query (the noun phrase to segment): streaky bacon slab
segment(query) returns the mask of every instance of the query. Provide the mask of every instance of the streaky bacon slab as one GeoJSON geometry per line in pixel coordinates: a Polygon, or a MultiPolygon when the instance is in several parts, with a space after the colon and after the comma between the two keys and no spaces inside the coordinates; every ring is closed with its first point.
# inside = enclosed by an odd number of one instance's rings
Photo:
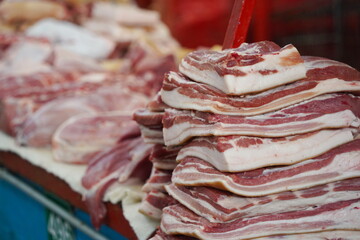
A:
{"type": "Polygon", "coordinates": [[[164,208],[161,224],[161,229],[168,234],[180,234],[209,240],[216,239],[231,239],[229,240],[248,239],[272,235],[284,234],[307,233],[332,230],[360,230],[360,198],[344,201],[339,201],[334,203],[322,204],[318,206],[299,211],[295,211],[259,216],[248,218],[240,218],[229,222],[217,223],[212,223],[201,217],[179,204],[174,205],[164,208]]]}
{"type": "Polygon", "coordinates": [[[297,211],[328,203],[353,199],[360,198],[360,178],[350,178],[352,179],[343,180],[296,191],[290,191],[259,197],[244,197],[233,194],[229,192],[207,187],[189,187],[172,184],[165,187],[167,192],[180,203],[191,210],[198,215],[203,217],[212,222],[225,222],[233,220],[237,218],[253,217],[268,214],[274,214],[289,211],[297,211]]]}
{"type": "Polygon", "coordinates": [[[177,201],[175,200],[170,196],[168,194],[161,191],[154,190],[150,190],[152,191],[148,192],[142,201],[140,206],[139,209],[140,212],[152,218],[160,220],[162,215],[162,209],[166,207],[177,203],[177,201]]]}
{"type": "Polygon", "coordinates": [[[266,41],[248,44],[244,43],[238,48],[219,51],[203,50],[193,51],[183,58],[179,66],[179,71],[195,81],[200,82],[216,87],[227,94],[240,95],[256,92],[260,92],[274,87],[288,83],[293,82],[306,76],[306,70],[301,57],[296,48],[292,45],[288,45],[282,48],[272,42],[266,41]]]}
{"type": "Polygon", "coordinates": [[[350,230],[346,231],[347,230],[335,230],[331,231],[326,231],[310,233],[301,234],[281,235],[277,235],[265,237],[255,238],[258,240],[279,240],[277,239],[286,240],[294,240],[292,239],[301,240],[358,240],[360,235],[360,231],[358,231],[354,230],[354,231],[350,230]]]}
{"type": "Polygon", "coordinates": [[[167,185],[171,183],[172,170],[168,170],[158,169],[155,167],[153,167],[149,178],[147,180],[145,184],[143,185],[142,190],[144,192],[149,192],[153,190],[164,192],[166,192],[164,187],[167,185]]]}
{"type": "Polygon", "coordinates": [[[148,160],[152,145],[144,143],[140,137],[136,137],[134,138],[126,139],[120,142],[114,146],[98,153],[89,161],[88,167],[86,172],[82,179],[82,184],[85,188],[89,189],[97,185],[101,181],[108,178],[116,178],[120,182],[124,181],[132,174],[132,170],[142,161],[148,160]]]}
{"type": "MultiPolygon", "coordinates": [[[[285,240],[326,240],[358,240],[359,238],[360,231],[352,230],[333,230],[331,231],[325,231],[309,233],[300,234],[280,235],[276,235],[264,237],[256,238],[256,240],[280,240],[278,239],[285,240]]],[[[199,238],[195,238],[183,235],[169,235],[164,233],[160,228],[153,237],[148,240],[195,240],[199,238]]]]}
{"type": "Polygon", "coordinates": [[[131,177],[135,177],[145,180],[149,175],[151,165],[148,159],[152,146],[149,144],[145,144],[139,135],[137,137],[121,140],[119,143],[112,147],[104,150],[93,156],[90,160],[85,174],[82,178],[82,184],[88,191],[85,197],[85,201],[89,209],[93,225],[98,228],[106,214],[106,210],[102,201],[106,190],[116,181],[124,182],[131,177]]]}
{"type": "Polygon", "coordinates": [[[188,78],[181,74],[173,72],[166,74],[161,92],[162,100],[168,105],[175,108],[194,110],[230,115],[254,115],[274,111],[326,93],[345,92],[360,93],[360,72],[353,68],[343,63],[323,58],[315,57],[303,57],[307,70],[307,77],[290,84],[280,86],[261,93],[238,96],[230,96],[211,86],[201,83],[193,82],[188,78]]]}
{"type": "Polygon", "coordinates": [[[203,137],[195,138],[188,144],[181,148],[177,157],[177,161],[187,157],[197,157],[211,164],[217,169],[224,172],[237,172],[246,171],[262,167],[278,165],[289,165],[320,155],[333,148],[340,145],[354,140],[358,134],[358,129],[344,128],[333,130],[324,130],[298,135],[294,135],[281,138],[267,138],[238,136],[234,135],[230,136],[214,137],[203,137]]]}
{"type": "Polygon", "coordinates": [[[110,111],[122,111],[130,113],[130,114],[138,108],[144,107],[148,100],[148,98],[143,95],[132,92],[127,89],[120,83],[117,84],[107,85],[98,89],[92,94],[81,96],[75,96],[63,98],[58,98],[44,105],[40,108],[26,120],[22,127],[18,132],[16,138],[20,144],[38,147],[46,146],[51,144],[51,139],[53,134],[62,123],[69,118],[78,114],[87,113],[96,113],[110,111]]]}
{"type": "Polygon", "coordinates": [[[58,98],[63,97],[79,96],[86,95],[97,90],[98,88],[113,84],[115,83],[106,77],[94,82],[88,81],[89,77],[91,79],[100,76],[97,74],[86,74],[76,80],[78,81],[55,84],[42,88],[18,88],[16,92],[10,93],[13,95],[4,97],[0,100],[2,120],[2,128],[8,133],[15,136],[18,130],[22,125],[26,119],[38,109],[47,103],[58,98]]]}
{"type": "Polygon", "coordinates": [[[194,186],[208,186],[226,190],[238,195],[247,196],[261,196],[291,190],[298,190],[345,179],[356,177],[360,177],[360,138],[333,149],[315,158],[303,161],[299,163],[288,166],[284,166],[261,168],[250,171],[235,173],[228,173],[220,172],[208,163],[200,159],[193,157],[188,157],[182,160],[173,171],[172,182],[179,185],[194,186]]]}
{"type": "Polygon", "coordinates": [[[203,112],[169,109],[166,110],[163,120],[163,131],[165,144],[168,146],[181,144],[192,137],[213,135],[218,136],[239,135],[269,137],[280,137],[310,132],[326,128],[360,127],[360,110],[359,106],[360,102],[360,97],[355,96],[348,94],[326,94],[283,109],[262,115],[250,116],[243,116],[223,115],[203,112]]]}
{"type": "Polygon", "coordinates": [[[163,137],[163,133],[162,129],[163,127],[162,123],[162,119],[164,115],[163,111],[159,112],[151,111],[147,108],[143,109],[141,109],[134,112],[133,117],[134,120],[138,123],[141,130],[142,136],[143,137],[145,142],[150,143],[159,144],[163,144],[164,142],[163,137]]]}
{"type": "Polygon", "coordinates": [[[163,232],[160,227],[160,229],[157,230],[155,235],[148,240],[195,240],[198,238],[188,237],[190,236],[178,235],[169,235],[163,232]]]}
{"type": "Polygon", "coordinates": [[[113,146],[118,141],[123,138],[131,132],[136,132],[130,134],[138,134],[140,131],[135,121],[131,120],[131,114],[127,114],[123,112],[111,111],[113,112],[108,112],[92,114],[81,114],[71,117],[59,126],[52,137],[52,153],[55,160],[63,162],[74,163],[87,163],[91,156],[101,150],[113,146]]]}
{"type": "Polygon", "coordinates": [[[173,170],[176,166],[177,165],[176,158],[179,151],[182,147],[183,146],[171,147],[167,147],[161,144],[155,144],[152,150],[152,152],[150,156],[150,160],[155,168],[160,169],[169,170],[173,170]]]}

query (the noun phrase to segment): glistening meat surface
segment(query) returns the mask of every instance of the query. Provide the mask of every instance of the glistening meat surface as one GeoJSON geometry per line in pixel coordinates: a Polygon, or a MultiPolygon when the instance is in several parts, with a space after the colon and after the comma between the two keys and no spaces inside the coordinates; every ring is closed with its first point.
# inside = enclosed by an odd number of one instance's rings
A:
{"type": "Polygon", "coordinates": [[[220,172],[208,163],[197,158],[191,157],[186,158],[179,163],[173,172],[172,178],[172,182],[176,184],[190,186],[209,186],[229,191],[236,194],[244,196],[262,196],[279,192],[302,189],[328,183],[331,182],[360,176],[360,140],[358,139],[333,149],[315,158],[303,161],[299,163],[287,166],[260,168],[255,170],[236,173],[228,173],[220,172]]]}
{"type": "Polygon", "coordinates": [[[343,63],[323,58],[315,57],[303,57],[307,71],[307,77],[301,80],[285,85],[280,86],[257,94],[252,94],[240,96],[230,96],[215,88],[205,84],[195,82],[181,74],[173,72],[169,73],[165,76],[161,93],[162,100],[170,106],[176,108],[211,112],[219,114],[238,115],[254,115],[274,111],[326,93],[343,92],[347,92],[360,93],[360,72],[353,68],[343,63]]]}
{"type": "Polygon", "coordinates": [[[217,136],[240,135],[268,137],[280,137],[310,132],[326,128],[360,127],[360,107],[360,97],[347,94],[326,94],[304,102],[276,111],[262,115],[252,116],[243,116],[223,115],[203,112],[167,109],[163,121],[163,131],[165,144],[168,146],[173,145],[178,145],[195,136],[204,136],[213,135],[217,136]]]}

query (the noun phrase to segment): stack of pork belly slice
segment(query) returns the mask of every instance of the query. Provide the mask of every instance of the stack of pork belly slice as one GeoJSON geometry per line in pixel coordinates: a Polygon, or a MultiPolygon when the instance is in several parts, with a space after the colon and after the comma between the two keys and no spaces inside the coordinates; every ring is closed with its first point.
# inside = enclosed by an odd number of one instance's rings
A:
{"type": "Polygon", "coordinates": [[[163,103],[159,94],[154,97],[154,99],[149,102],[146,108],[138,110],[133,114],[133,118],[138,124],[141,130],[142,137],[146,143],[154,144],[149,158],[152,163],[152,169],[150,177],[149,177],[141,190],[145,193],[139,211],[145,215],[155,219],[160,220],[162,215],[162,209],[170,205],[177,203],[172,197],[168,195],[165,189],[165,185],[169,185],[171,181],[172,172],[176,165],[176,157],[182,146],[167,147],[164,145],[162,128],[163,130],[162,120],[165,113],[165,109],[170,107],[163,103]]]}
{"type": "Polygon", "coordinates": [[[201,50],[190,53],[182,61],[179,67],[180,72],[171,72],[166,75],[161,92],[161,99],[167,106],[162,121],[165,147],[180,147],[176,158],[177,164],[172,172],[171,183],[163,187],[176,201],[163,209],[160,228],[153,239],[339,239],[358,239],[360,235],[360,143],[359,135],[360,113],[360,72],[345,64],[319,57],[302,57],[291,44],[281,48],[274,43],[265,41],[251,44],[244,43],[239,48],[220,51],[201,50]]]}

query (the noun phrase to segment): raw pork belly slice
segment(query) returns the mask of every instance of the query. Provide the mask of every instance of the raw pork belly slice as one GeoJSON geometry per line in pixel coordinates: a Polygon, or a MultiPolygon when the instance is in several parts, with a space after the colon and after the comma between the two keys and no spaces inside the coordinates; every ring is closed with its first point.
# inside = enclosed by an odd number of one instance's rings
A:
{"type": "Polygon", "coordinates": [[[165,190],[164,186],[170,184],[171,182],[172,170],[165,170],[157,169],[154,167],[153,167],[149,178],[143,186],[142,189],[143,192],[149,192],[153,190],[162,191],[160,192],[165,192],[165,190]]]}
{"type": "Polygon", "coordinates": [[[359,130],[348,128],[333,130],[322,130],[314,132],[280,138],[266,138],[241,136],[205,137],[196,138],[180,150],[177,156],[177,162],[184,158],[193,156],[201,159],[211,164],[217,169],[223,172],[238,172],[250,170],[273,165],[289,165],[320,155],[333,148],[340,145],[354,140],[358,134],[359,130]]]}
{"type": "Polygon", "coordinates": [[[155,235],[151,238],[148,240],[196,240],[199,238],[195,238],[183,235],[169,235],[163,232],[160,227],[160,229],[157,230],[155,235]]]}
{"type": "Polygon", "coordinates": [[[53,134],[60,125],[69,118],[78,114],[89,113],[94,113],[110,111],[122,111],[131,113],[138,108],[144,107],[148,100],[145,96],[132,92],[122,86],[122,84],[115,84],[105,86],[99,89],[91,95],[62,98],[59,98],[46,104],[40,108],[26,120],[23,126],[19,131],[16,137],[18,142],[23,145],[27,145],[37,147],[43,147],[51,144],[51,139],[53,134]]]}
{"type": "Polygon", "coordinates": [[[3,129],[11,135],[15,136],[17,131],[22,125],[26,119],[38,109],[47,103],[57,98],[62,97],[79,96],[88,94],[95,91],[100,87],[106,84],[112,84],[108,81],[101,81],[93,82],[81,81],[89,76],[94,76],[91,74],[84,75],[76,82],[71,82],[60,84],[54,84],[44,88],[33,88],[19,89],[15,92],[11,93],[13,95],[2,98],[0,101],[1,108],[0,113],[3,118],[3,129]]]}
{"type": "Polygon", "coordinates": [[[281,235],[276,235],[265,237],[256,238],[256,240],[358,240],[360,235],[360,231],[351,231],[353,230],[346,231],[338,230],[335,230],[331,231],[326,231],[310,233],[301,234],[281,235]]]}
{"type": "Polygon", "coordinates": [[[200,83],[194,82],[179,73],[171,72],[165,76],[161,93],[162,100],[171,107],[182,109],[186,109],[217,113],[217,114],[240,115],[255,115],[277,110],[326,93],[341,92],[347,92],[360,93],[360,72],[353,68],[345,64],[335,61],[323,58],[315,57],[304,57],[306,68],[307,66],[307,77],[293,83],[277,87],[258,94],[239,96],[230,96],[213,87],[200,83]]]}
{"type": "Polygon", "coordinates": [[[95,155],[90,161],[88,165],[87,171],[82,179],[82,184],[85,188],[89,189],[97,185],[102,181],[114,178],[121,182],[127,180],[128,178],[139,163],[147,159],[150,153],[152,146],[151,144],[145,144],[141,138],[142,137],[137,137],[124,140],[109,149],[107,149],[95,155]]]}
{"type": "Polygon", "coordinates": [[[107,189],[116,181],[124,182],[131,177],[137,177],[143,179],[148,177],[151,168],[148,159],[152,146],[144,143],[140,136],[124,140],[123,140],[111,148],[98,153],[89,162],[89,164],[85,174],[82,179],[82,184],[88,191],[85,197],[85,202],[90,212],[92,222],[95,227],[99,227],[106,213],[106,209],[103,202],[103,197],[107,189]]]}
{"type": "Polygon", "coordinates": [[[306,77],[306,70],[301,57],[295,46],[289,45],[282,48],[272,42],[264,41],[250,44],[246,43],[241,44],[239,48],[224,50],[220,52],[216,51],[205,50],[195,51],[188,54],[181,62],[179,66],[179,71],[195,81],[204,83],[215,87],[228,94],[239,95],[256,92],[259,92],[306,77]]]}
{"type": "Polygon", "coordinates": [[[242,135],[268,137],[280,137],[310,132],[326,128],[360,127],[360,107],[360,97],[346,94],[327,94],[315,98],[280,110],[262,115],[244,117],[242,116],[223,115],[194,111],[167,109],[163,121],[163,131],[165,144],[168,146],[173,145],[178,145],[195,136],[204,136],[213,135],[217,136],[238,135],[242,135]]]}
{"type": "Polygon", "coordinates": [[[172,179],[172,183],[189,186],[209,186],[229,191],[236,194],[244,196],[261,196],[289,190],[297,190],[341,180],[360,176],[360,139],[358,139],[335,148],[316,158],[303,161],[289,166],[261,168],[250,171],[235,173],[226,173],[218,171],[208,163],[197,158],[191,157],[185,158],[177,166],[173,172],[172,179]]]}
{"type": "Polygon", "coordinates": [[[177,155],[182,146],[172,147],[167,147],[163,145],[159,144],[156,144],[153,148],[152,152],[150,156],[150,160],[155,168],[160,169],[169,170],[173,170],[176,166],[177,165],[176,158],[177,155]]]}
{"type": "Polygon", "coordinates": [[[151,111],[148,109],[139,109],[141,110],[137,110],[133,115],[133,119],[139,124],[144,126],[153,127],[157,127],[161,128],[162,126],[162,120],[164,113],[165,112],[157,112],[151,111]]]}
{"type": "Polygon", "coordinates": [[[288,211],[296,211],[306,209],[323,204],[360,198],[360,178],[353,178],[297,191],[291,191],[260,197],[242,197],[228,192],[206,187],[188,187],[171,184],[166,187],[167,192],[179,202],[197,214],[205,218],[211,222],[224,222],[233,220],[237,218],[252,217],[268,214],[273,214],[288,211]]]}
{"type": "Polygon", "coordinates": [[[162,123],[162,119],[164,115],[164,112],[155,112],[151,111],[148,109],[140,109],[142,110],[137,110],[133,115],[133,119],[139,124],[144,141],[148,143],[161,144],[165,143],[164,142],[163,137],[163,133],[162,129],[163,127],[162,123]]]}
{"type": "MultiPolygon", "coordinates": [[[[131,114],[127,114],[122,112],[105,112],[107,113],[89,114],[80,114],[70,118],[60,125],[54,134],[52,140],[52,152],[55,160],[64,162],[75,163],[85,163],[90,159],[92,155],[101,150],[114,145],[119,139],[126,137],[129,133],[133,133],[133,129],[139,129],[135,121],[131,120],[131,114]]],[[[135,131],[137,135],[139,133],[135,131]]]]}
{"type": "Polygon", "coordinates": [[[139,211],[145,215],[160,220],[162,215],[162,209],[166,207],[178,203],[173,198],[166,193],[160,191],[154,190],[152,190],[146,194],[145,198],[143,199],[139,208],[139,211]]]}
{"type": "Polygon", "coordinates": [[[330,230],[360,230],[360,198],[355,199],[325,204],[299,211],[286,212],[282,213],[265,215],[249,218],[240,218],[233,221],[218,223],[212,223],[188,210],[187,208],[179,204],[174,205],[164,208],[161,224],[161,229],[168,234],[181,234],[209,240],[222,239],[236,240],[267,236],[271,235],[286,234],[316,232],[330,230]]]}

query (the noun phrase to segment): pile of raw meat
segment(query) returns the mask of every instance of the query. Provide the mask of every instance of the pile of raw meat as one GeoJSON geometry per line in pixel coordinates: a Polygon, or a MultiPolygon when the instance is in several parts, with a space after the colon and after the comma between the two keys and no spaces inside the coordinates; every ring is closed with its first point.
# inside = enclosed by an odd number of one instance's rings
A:
{"type": "MultiPolygon", "coordinates": [[[[153,11],[143,10],[131,5],[119,5],[103,2],[92,3],[90,15],[81,21],[81,25],[68,21],[60,20],[47,8],[37,11],[56,18],[43,18],[28,27],[23,31],[0,35],[0,126],[1,130],[14,137],[19,145],[40,148],[50,148],[56,161],[74,164],[87,164],[87,170],[82,180],[82,185],[87,191],[85,199],[91,213],[94,225],[98,227],[107,212],[102,200],[105,192],[119,182],[123,183],[133,177],[144,180],[150,175],[151,165],[148,159],[152,145],[144,143],[138,125],[132,119],[132,114],[136,109],[143,108],[160,89],[165,72],[176,70],[175,55],[178,45],[161,22],[157,13],[153,11]]],[[[16,15],[12,4],[23,6],[26,10],[37,9],[29,6],[47,6],[60,5],[49,1],[21,1],[13,2],[5,1],[0,4],[0,12],[10,9],[2,20],[10,22],[23,20],[20,15],[16,15]]]]}
{"type": "Polygon", "coordinates": [[[201,50],[190,53],[182,61],[177,72],[170,72],[165,77],[160,94],[146,108],[135,113],[134,118],[140,125],[145,142],[157,143],[150,156],[154,165],[151,176],[144,187],[147,197],[143,200],[141,212],[161,220],[160,229],[152,239],[326,239],[358,239],[360,235],[360,141],[359,137],[360,117],[360,72],[345,64],[324,58],[301,56],[294,46],[288,45],[282,48],[271,42],[265,41],[251,44],[244,43],[239,48],[220,51],[201,50]]]}

